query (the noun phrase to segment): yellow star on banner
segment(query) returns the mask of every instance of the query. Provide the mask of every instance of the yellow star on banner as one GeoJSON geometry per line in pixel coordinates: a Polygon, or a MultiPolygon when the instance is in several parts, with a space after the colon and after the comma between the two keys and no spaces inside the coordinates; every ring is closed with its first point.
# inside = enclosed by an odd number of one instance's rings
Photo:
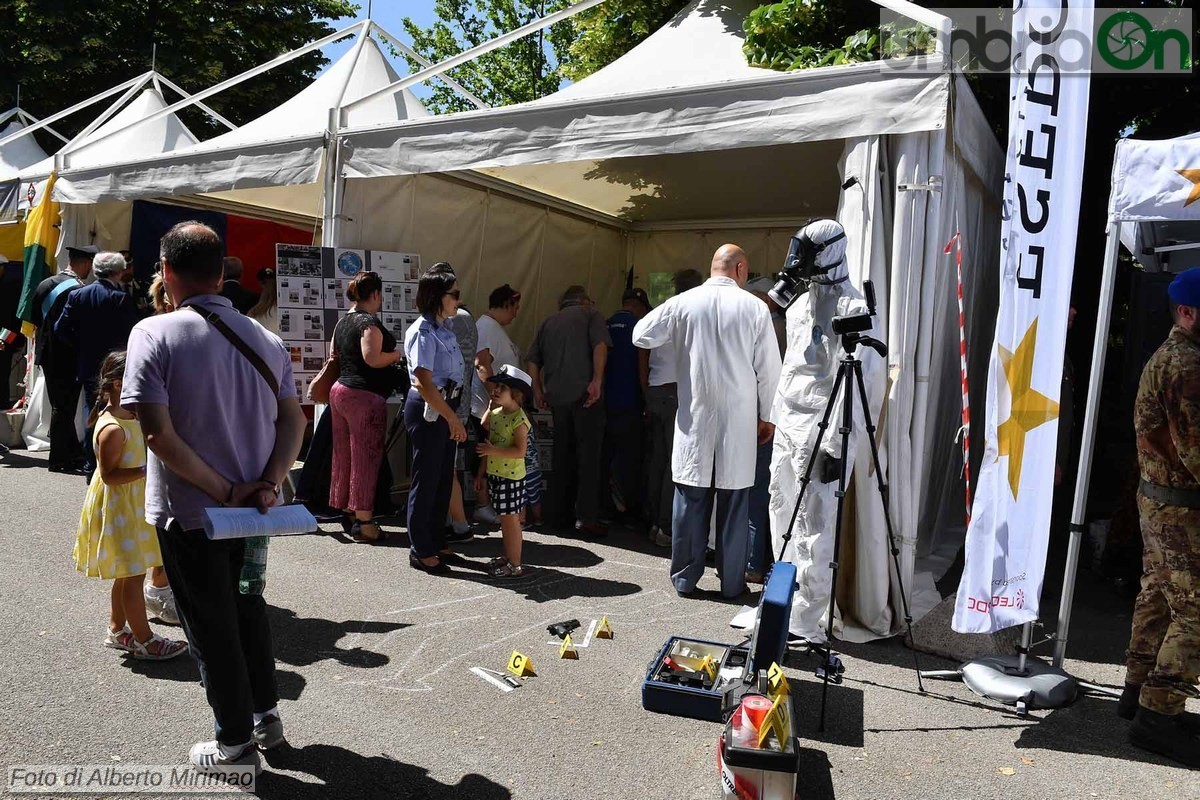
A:
{"type": "Polygon", "coordinates": [[[1176,172],[1194,184],[1186,201],[1184,203],[1185,208],[1192,203],[1200,199],[1200,169],[1181,169],[1176,172]]]}
{"type": "Polygon", "coordinates": [[[1023,337],[1015,352],[1010,352],[1002,346],[998,347],[1011,400],[1009,418],[1000,424],[998,430],[999,456],[1009,456],[1008,477],[1013,496],[1017,498],[1023,463],[1025,439],[1027,433],[1040,425],[1057,418],[1060,406],[1031,387],[1034,355],[1036,348],[1037,321],[1036,317],[1023,337]]]}

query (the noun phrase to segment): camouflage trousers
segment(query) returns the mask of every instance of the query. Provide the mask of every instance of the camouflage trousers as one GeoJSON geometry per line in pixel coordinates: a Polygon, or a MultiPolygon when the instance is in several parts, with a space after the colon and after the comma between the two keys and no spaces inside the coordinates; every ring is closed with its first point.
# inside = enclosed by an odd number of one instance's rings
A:
{"type": "Polygon", "coordinates": [[[1134,606],[1131,637],[1126,656],[1126,683],[1141,684],[1140,705],[1153,711],[1174,715],[1182,712],[1187,698],[1198,696],[1196,686],[1200,668],[1200,510],[1170,506],[1138,496],[1144,549],[1141,589],[1134,606]]]}

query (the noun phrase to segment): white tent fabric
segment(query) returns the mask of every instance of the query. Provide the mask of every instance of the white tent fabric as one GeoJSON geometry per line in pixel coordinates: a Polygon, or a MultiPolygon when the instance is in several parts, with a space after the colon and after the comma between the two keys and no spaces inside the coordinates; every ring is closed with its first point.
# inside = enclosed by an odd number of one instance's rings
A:
{"type": "MultiPolygon", "coordinates": [[[[45,160],[48,156],[31,135],[26,135],[0,146],[0,219],[14,216],[18,206],[18,197],[21,185],[17,179],[22,169],[45,160]]],[[[0,132],[0,141],[26,128],[19,118],[15,118],[16,108],[0,116],[0,120],[11,119],[0,132]]]]}
{"type": "MultiPolygon", "coordinates": [[[[22,184],[35,184],[33,205],[39,201],[49,175],[54,170],[56,158],[63,158],[65,166],[55,187],[55,199],[66,202],[93,202],[60,195],[61,175],[70,170],[91,169],[98,165],[162,153],[195,144],[198,140],[176,115],[172,114],[152,121],[144,121],[147,117],[167,107],[167,103],[157,88],[148,87],[93,132],[81,140],[63,148],[57,156],[47,158],[22,170],[20,176],[22,184]]],[[[22,192],[21,205],[25,210],[32,206],[28,197],[22,192]]]]}
{"type": "MultiPolygon", "coordinates": [[[[66,202],[87,203],[116,199],[129,200],[141,197],[170,196],[248,188],[316,183],[321,168],[330,109],[345,105],[395,81],[398,77],[372,37],[368,37],[361,47],[354,47],[298,94],[262,116],[230,132],[168,154],[146,153],[144,158],[116,157],[97,165],[63,170],[55,189],[56,198],[66,202]]],[[[406,91],[399,96],[380,97],[350,111],[348,122],[363,125],[425,117],[428,113],[413,94],[406,91]]]]}

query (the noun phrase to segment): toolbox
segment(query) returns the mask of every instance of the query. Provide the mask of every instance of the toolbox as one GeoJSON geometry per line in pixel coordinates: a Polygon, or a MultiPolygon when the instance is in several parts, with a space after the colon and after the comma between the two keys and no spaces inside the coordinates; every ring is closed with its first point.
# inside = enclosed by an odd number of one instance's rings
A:
{"type": "Polygon", "coordinates": [[[757,670],[766,670],[774,663],[782,664],[785,653],[796,580],[796,567],[789,562],[777,562],[767,577],[750,640],[739,644],[721,643],[681,636],[670,636],[648,668],[642,687],[642,706],[650,711],[721,723],[755,679],[757,670]]]}

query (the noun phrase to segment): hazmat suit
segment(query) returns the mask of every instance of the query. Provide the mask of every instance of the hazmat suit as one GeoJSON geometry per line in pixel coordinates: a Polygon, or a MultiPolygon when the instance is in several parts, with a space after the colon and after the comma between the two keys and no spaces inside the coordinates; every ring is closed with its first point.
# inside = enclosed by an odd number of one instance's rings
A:
{"type": "MultiPolygon", "coordinates": [[[[779,556],[818,430],[830,398],[842,355],[841,338],[832,331],[833,317],[866,313],[866,303],[860,289],[850,283],[845,259],[846,241],[844,237],[828,243],[815,257],[817,271],[807,290],[787,310],[787,347],[774,406],[776,429],[771,465],[770,514],[774,556],[779,556]]],[[[796,564],[798,585],[792,611],[790,633],[818,644],[827,639],[823,618],[828,610],[832,578],[829,565],[833,557],[838,482],[843,448],[839,430],[846,389],[841,388],[821,448],[825,456],[818,458],[783,558],[796,564]]],[[[832,220],[816,220],[803,229],[818,246],[844,232],[840,224],[832,220]]],[[[864,425],[856,385],[853,410],[855,423],[850,442],[851,460],[864,425]]],[[[871,377],[870,360],[876,354],[867,347],[860,347],[858,355],[864,362],[864,381],[871,377]]]]}

